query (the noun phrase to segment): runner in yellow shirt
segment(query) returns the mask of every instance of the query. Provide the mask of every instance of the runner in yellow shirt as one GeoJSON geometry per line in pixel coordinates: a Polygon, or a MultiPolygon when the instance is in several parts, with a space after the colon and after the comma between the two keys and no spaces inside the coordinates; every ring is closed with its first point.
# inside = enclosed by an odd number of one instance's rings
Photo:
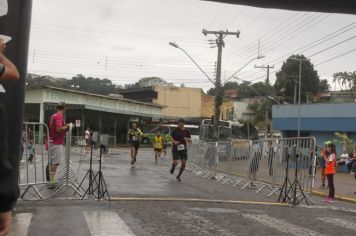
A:
{"type": "Polygon", "coordinates": [[[155,162],[157,165],[158,156],[159,158],[161,157],[161,153],[164,146],[164,140],[160,133],[161,132],[157,132],[157,133],[153,140],[153,145],[155,153],[155,162]]]}

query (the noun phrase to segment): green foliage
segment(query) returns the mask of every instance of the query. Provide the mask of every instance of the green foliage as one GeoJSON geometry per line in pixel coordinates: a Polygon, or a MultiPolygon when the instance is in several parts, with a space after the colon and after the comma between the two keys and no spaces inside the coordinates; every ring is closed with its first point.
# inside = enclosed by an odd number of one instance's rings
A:
{"type": "Polygon", "coordinates": [[[293,60],[292,58],[304,59],[302,60],[301,89],[301,99],[304,104],[307,100],[307,94],[315,95],[319,92],[324,90],[328,85],[326,81],[321,82],[319,78],[318,73],[314,68],[314,65],[302,55],[292,55],[283,64],[280,71],[275,74],[277,78],[274,87],[277,92],[277,96],[285,97],[285,99],[288,103],[292,103],[294,99],[294,89],[296,85],[298,89],[299,66],[300,64],[299,60],[293,60]]]}
{"type": "Polygon", "coordinates": [[[60,78],[56,78],[49,76],[41,76],[30,74],[27,77],[26,82],[27,88],[41,88],[45,86],[50,86],[68,89],[76,90],[84,92],[100,94],[103,95],[107,95],[113,93],[117,93],[119,86],[113,84],[111,80],[107,79],[102,79],[90,77],[85,77],[81,74],[76,75],[71,80],[60,78]]]}
{"type": "Polygon", "coordinates": [[[253,123],[257,126],[265,126],[266,118],[265,112],[267,109],[269,120],[271,117],[272,104],[269,100],[267,101],[263,100],[265,101],[259,102],[256,101],[256,102],[249,104],[247,108],[253,112],[254,112],[254,119],[253,123]],[[258,125],[259,124],[261,125],[258,125]]]}
{"type": "Polygon", "coordinates": [[[334,142],[339,144],[350,153],[352,153],[354,148],[355,144],[354,144],[352,139],[350,139],[346,133],[343,133],[335,132],[335,135],[337,138],[334,142]]]}
{"type": "MultiPolygon", "coordinates": [[[[259,82],[252,84],[245,81],[241,83],[233,82],[228,82],[223,85],[223,92],[227,89],[238,89],[239,91],[239,99],[250,98],[261,96],[266,96],[266,95],[267,90],[269,95],[274,95],[274,90],[273,86],[269,85],[268,88],[265,82],[259,82]]],[[[208,95],[215,96],[215,88],[210,88],[207,92],[208,95]]]]}

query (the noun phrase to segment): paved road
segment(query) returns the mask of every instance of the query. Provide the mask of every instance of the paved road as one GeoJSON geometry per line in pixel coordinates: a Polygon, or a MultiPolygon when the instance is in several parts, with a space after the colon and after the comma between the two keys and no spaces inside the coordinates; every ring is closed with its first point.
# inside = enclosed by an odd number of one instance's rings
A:
{"type": "MultiPolygon", "coordinates": [[[[276,196],[266,200],[264,195],[257,195],[254,190],[242,190],[228,185],[224,185],[193,175],[189,172],[184,173],[181,183],[176,181],[175,176],[169,175],[169,160],[160,160],[159,164],[155,165],[151,149],[145,149],[141,151],[137,164],[133,168],[129,163],[129,149],[116,150],[114,154],[105,157],[103,169],[111,196],[117,200],[113,202],[89,200],[85,201],[77,200],[25,201],[20,201],[15,214],[15,226],[12,235],[28,235],[32,236],[49,235],[151,235],[296,235],[356,235],[356,205],[340,202],[330,205],[323,204],[320,198],[313,198],[316,204],[312,207],[294,207],[274,205],[268,205],[276,201],[276,196]],[[213,203],[216,199],[228,201],[230,200],[239,201],[234,204],[225,202],[213,203]],[[191,202],[192,198],[209,200],[212,202],[191,202]],[[170,198],[179,198],[179,201],[168,201],[170,198]],[[129,196],[131,201],[121,200],[129,196]],[[157,200],[147,201],[147,198],[154,198],[157,200]],[[132,196],[141,199],[133,201],[132,196]]],[[[88,159],[81,162],[81,177],[88,167],[88,159]]],[[[73,153],[73,162],[76,167],[79,163],[80,155],[73,153]]],[[[98,167],[96,163],[94,169],[98,167]]]]}

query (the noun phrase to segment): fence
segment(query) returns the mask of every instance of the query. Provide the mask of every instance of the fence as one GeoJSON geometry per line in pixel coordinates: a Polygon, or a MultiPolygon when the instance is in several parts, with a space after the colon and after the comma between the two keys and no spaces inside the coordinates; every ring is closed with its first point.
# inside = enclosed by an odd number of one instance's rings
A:
{"type": "Polygon", "coordinates": [[[198,141],[193,143],[190,148],[189,153],[191,164],[188,168],[195,174],[225,184],[229,183],[236,187],[243,189],[255,189],[255,193],[263,193],[270,197],[280,190],[287,176],[291,180],[297,179],[303,190],[307,193],[311,193],[314,181],[315,165],[315,159],[314,155],[315,149],[315,139],[311,137],[302,138],[268,139],[252,141],[246,140],[238,140],[219,142],[206,142],[198,141]]]}
{"type": "Polygon", "coordinates": [[[48,142],[49,132],[48,126],[45,124],[27,122],[23,124],[23,130],[21,141],[20,165],[19,178],[19,186],[22,191],[21,198],[24,198],[27,193],[32,189],[33,189],[32,195],[35,195],[37,198],[42,199],[44,198],[41,188],[47,183],[46,169],[49,159],[49,154],[42,143],[48,142]],[[40,130],[39,135],[34,135],[33,131],[40,130]]]}
{"type": "Polygon", "coordinates": [[[63,192],[69,189],[71,189],[80,196],[81,194],[81,189],[79,189],[77,180],[78,178],[79,169],[75,170],[74,165],[70,159],[70,150],[72,141],[71,132],[72,126],[66,136],[66,141],[64,149],[64,157],[57,169],[57,186],[55,190],[51,190],[47,188],[50,177],[50,158],[48,150],[51,144],[49,141],[49,129],[47,124],[26,122],[23,124],[24,130],[22,137],[21,148],[22,149],[19,176],[19,185],[21,193],[20,198],[28,200],[39,200],[50,199],[58,196],[62,196],[63,192]],[[33,131],[39,131],[35,136],[33,131]]]}

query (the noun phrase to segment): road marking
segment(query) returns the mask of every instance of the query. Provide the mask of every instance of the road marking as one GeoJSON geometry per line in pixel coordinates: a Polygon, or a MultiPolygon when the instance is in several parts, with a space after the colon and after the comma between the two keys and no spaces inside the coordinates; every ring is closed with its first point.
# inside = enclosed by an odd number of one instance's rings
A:
{"type": "Polygon", "coordinates": [[[32,216],[33,216],[32,213],[17,213],[19,214],[15,214],[13,218],[13,224],[12,229],[9,235],[10,236],[26,236],[28,232],[29,227],[31,222],[32,216]]]}
{"type": "Polygon", "coordinates": [[[83,212],[86,221],[91,235],[94,236],[112,236],[116,235],[125,236],[133,236],[135,235],[126,224],[118,215],[117,213],[105,211],[95,211],[91,212],[83,212]]]}
{"type": "Polygon", "coordinates": [[[242,214],[243,217],[250,219],[267,226],[272,228],[283,233],[298,236],[302,235],[305,236],[321,236],[322,234],[299,226],[286,222],[286,221],[274,218],[267,215],[246,214],[242,214]]]}
{"type": "Polygon", "coordinates": [[[111,201],[166,201],[187,202],[195,202],[216,203],[225,203],[238,204],[253,205],[257,205],[278,206],[289,206],[288,204],[284,203],[267,202],[249,201],[230,200],[210,199],[206,199],[186,198],[180,198],[158,197],[154,198],[146,197],[111,197],[111,201]]]}
{"type": "Polygon", "coordinates": [[[349,229],[353,231],[355,231],[356,229],[356,223],[350,222],[345,220],[332,218],[318,218],[318,220],[320,220],[324,222],[325,223],[333,224],[333,225],[349,229]]]}
{"type": "Polygon", "coordinates": [[[177,223],[190,230],[194,233],[190,235],[214,235],[231,236],[235,235],[233,233],[218,226],[215,223],[208,220],[192,212],[183,212],[185,213],[177,212],[168,212],[167,214],[169,218],[173,220],[177,223]]]}

